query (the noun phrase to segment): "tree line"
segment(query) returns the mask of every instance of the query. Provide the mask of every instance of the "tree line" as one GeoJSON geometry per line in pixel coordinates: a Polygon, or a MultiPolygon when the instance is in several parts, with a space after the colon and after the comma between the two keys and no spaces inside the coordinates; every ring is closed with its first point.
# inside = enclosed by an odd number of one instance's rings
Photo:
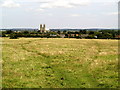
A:
{"type": "Polygon", "coordinates": [[[82,39],[80,38],[93,39],[119,39],[120,37],[120,31],[118,30],[107,30],[91,31],[86,30],[74,31],[51,31],[42,33],[39,31],[16,31],[8,30],[6,31],[2,31],[2,35],[0,36],[5,37],[10,37],[10,39],[16,39],[20,37],[34,37],[38,38],[36,37],[43,38],[75,38],[82,39]]]}

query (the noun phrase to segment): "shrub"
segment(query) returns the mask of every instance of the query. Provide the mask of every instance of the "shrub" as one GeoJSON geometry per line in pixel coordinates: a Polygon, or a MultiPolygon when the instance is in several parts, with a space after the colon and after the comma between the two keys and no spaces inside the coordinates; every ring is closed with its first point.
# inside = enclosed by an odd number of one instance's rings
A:
{"type": "Polygon", "coordinates": [[[18,38],[17,34],[10,34],[10,39],[17,39],[18,38]]]}

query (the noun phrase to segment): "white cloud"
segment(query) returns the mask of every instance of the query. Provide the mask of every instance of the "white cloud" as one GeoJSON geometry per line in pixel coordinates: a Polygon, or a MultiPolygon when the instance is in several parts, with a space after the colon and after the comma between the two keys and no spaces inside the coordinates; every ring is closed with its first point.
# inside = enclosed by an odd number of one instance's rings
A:
{"type": "Polygon", "coordinates": [[[40,8],[39,8],[34,11],[44,11],[44,9],[40,8]]]}
{"type": "Polygon", "coordinates": [[[118,12],[110,12],[112,13],[107,13],[107,15],[118,15],[118,12]]]}
{"type": "Polygon", "coordinates": [[[53,16],[53,14],[52,13],[48,13],[48,16],[53,16]]]}
{"type": "Polygon", "coordinates": [[[113,5],[117,6],[118,4],[118,2],[103,2],[100,4],[107,6],[113,6],[113,5]]]}
{"type": "Polygon", "coordinates": [[[46,8],[73,8],[79,6],[83,6],[88,5],[91,3],[89,1],[91,0],[83,0],[85,1],[81,0],[43,0],[47,2],[43,3],[41,3],[39,8],[45,9],[46,8]]]}
{"type": "Polygon", "coordinates": [[[6,0],[0,5],[3,7],[9,8],[20,7],[20,4],[17,3],[12,0],[6,0]]]}
{"type": "MultiPolygon", "coordinates": [[[[72,1],[85,2],[89,2],[87,1],[92,2],[119,2],[119,0],[60,0],[63,1],[72,1]]],[[[27,2],[47,2],[58,1],[56,0],[16,0],[14,1],[27,2]]]]}
{"type": "Polygon", "coordinates": [[[71,14],[72,17],[79,17],[81,15],[79,14],[71,14]]]}

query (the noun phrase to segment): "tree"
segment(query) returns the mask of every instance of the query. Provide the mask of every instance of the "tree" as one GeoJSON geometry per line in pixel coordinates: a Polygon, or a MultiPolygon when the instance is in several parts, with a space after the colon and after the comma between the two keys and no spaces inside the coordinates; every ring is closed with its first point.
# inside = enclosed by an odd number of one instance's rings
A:
{"type": "Polygon", "coordinates": [[[17,34],[13,34],[15,33],[11,34],[10,35],[10,39],[17,39],[18,38],[17,34]]]}
{"type": "Polygon", "coordinates": [[[6,37],[5,33],[7,32],[2,31],[1,34],[2,37],[6,37]]]}
{"type": "Polygon", "coordinates": [[[14,32],[12,30],[8,30],[7,32],[6,30],[6,34],[10,34],[14,32]]]}
{"type": "Polygon", "coordinates": [[[57,31],[58,34],[61,34],[61,31],[57,31]]]}
{"type": "Polygon", "coordinates": [[[89,35],[90,35],[94,34],[94,31],[89,31],[89,35]]]}
{"type": "Polygon", "coordinates": [[[65,30],[64,29],[63,34],[66,34],[68,32],[65,30]]]}
{"type": "Polygon", "coordinates": [[[29,32],[27,31],[22,32],[25,34],[29,34],[29,32]]]}
{"type": "Polygon", "coordinates": [[[95,36],[94,35],[90,35],[85,38],[89,39],[95,39],[95,36]]]}
{"type": "Polygon", "coordinates": [[[101,33],[97,34],[97,37],[100,39],[112,39],[113,38],[112,34],[108,33],[101,33]]]}
{"type": "Polygon", "coordinates": [[[85,30],[83,30],[83,34],[87,34],[87,31],[85,30]]]}
{"type": "Polygon", "coordinates": [[[79,33],[82,34],[87,34],[87,30],[80,30],[79,33]]]}

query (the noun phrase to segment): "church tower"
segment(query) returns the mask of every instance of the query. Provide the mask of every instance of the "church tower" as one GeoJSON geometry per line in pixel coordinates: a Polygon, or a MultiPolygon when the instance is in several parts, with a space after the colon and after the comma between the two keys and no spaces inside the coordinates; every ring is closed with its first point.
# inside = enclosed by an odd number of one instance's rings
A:
{"type": "Polygon", "coordinates": [[[45,32],[45,23],[43,26],[43,32],[45,32]]]}
{"type": "Polygon", "coordinates": [[[46,32],[45,25],[46,24],[41,25],[43,24],[40,24],[40,32],[42,33],[46,32]]]}

